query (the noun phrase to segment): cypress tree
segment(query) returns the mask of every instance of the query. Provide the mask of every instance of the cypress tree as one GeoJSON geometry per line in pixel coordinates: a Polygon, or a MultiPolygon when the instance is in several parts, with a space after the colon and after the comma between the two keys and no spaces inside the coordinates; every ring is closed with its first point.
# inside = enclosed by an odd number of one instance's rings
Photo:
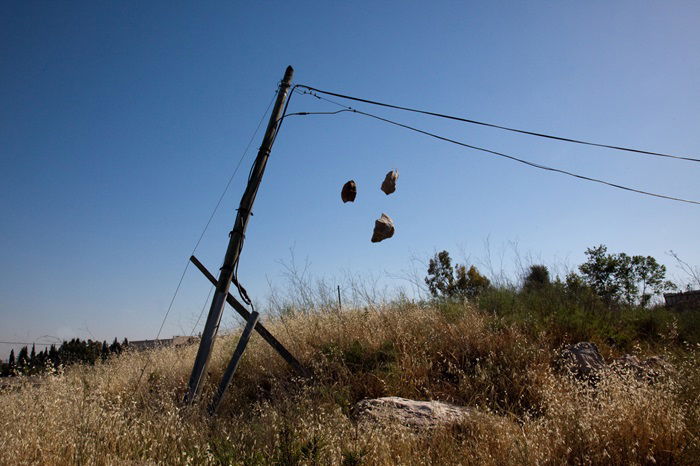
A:
{"type": "Polygon", "coordinates": [[[46,347],[45,349],[39,352],[36,357],[36,367],[38,367],[42,369],[42,370],[45,369],[47,358],[47,352],[46,347]]]}
{"type": "Polygon", "coordinates": [[[30,367],[35,367],[37,362],[36,355],[35,344],[33,344],[32,347],[30,355],[29,362],[30,367]]]}
{"type": "Polygon", "coordinates": [[[109,354],[109,349],[107,344],[106,341],[103,341],[101,349],[101,358],[102,360],[106,360],[108,358],[109,354]]]}
{"type": "Polygon", "coordinates": [[[110,347],[110,351],[113,353],[117,354],[121,353],[121,346],[116,337],[115,337],[113,342],[111,346],[110,347]]]}
{"type": "Polygon", "coordinates": [[[94,364],[101,356],[102,344],[98,341],[88,340],[86,348],[86,362],[90,364],[94,364]]]}
{"type": "Polygon", "coordinates": [[[17,365],[18,369],[23,370],[27,368],[29,360],[29,353],[28,348],[29,347],[25,346],[20,349],[17,360],[17,365]]]}
{"type": "Polygon", "coordinates": [[[60,361],[59,352],[54,344],[52,344],[48,352],[48,357],[52,364],[54,368],[57,368],[60,363],[60,361]]]}

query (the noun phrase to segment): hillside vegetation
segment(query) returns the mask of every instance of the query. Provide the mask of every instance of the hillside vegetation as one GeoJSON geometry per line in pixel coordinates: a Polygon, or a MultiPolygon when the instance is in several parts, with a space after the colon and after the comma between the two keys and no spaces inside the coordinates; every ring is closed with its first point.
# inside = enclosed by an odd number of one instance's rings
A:
{"type": "MultiPolygon", "coordinates": [[[[265,324],[316,376],[310,380],[299,380],[265,342],[255,334],[218,415],[210,419],[203,404],[186,409],[181,403],[197,346],[124,353],[91,366],[74,366],[37,378],[24,378],[0,392],[0,464],[580,464],[700,464],[700,354],[697,342],[697,313],[675,314],[664,310],[634,309],[610,311],[584,299],[547,286],[543,290],[487,289],[478,299],[440,300],[423,303],[401,302],[344,310],[288,310],[279,317],[265,319],[265,324]],[[420,432],[394,425],[355,424],[351,407],[360,399],[391,395],[424,400],[441,400],[476,409],[478,414],[457,425],[420,432]],[[623,374],[609,374],[594,386],[557,371],[553,362],[562,344],[585,340],[596,342],[607,360],[629,351],[641,356],[662,354],[673,367],[673,372],[651,383],[623,374]],[[140,384],[141,368],[149,361],[140,384]]],[[[218,338],[203,399],[208,399],[229,358],[237,338],[218,338]]]]}

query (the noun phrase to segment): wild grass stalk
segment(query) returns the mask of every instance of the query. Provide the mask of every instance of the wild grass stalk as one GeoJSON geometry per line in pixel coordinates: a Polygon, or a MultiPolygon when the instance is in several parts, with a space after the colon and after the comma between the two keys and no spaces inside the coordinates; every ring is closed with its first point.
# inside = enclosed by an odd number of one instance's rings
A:
{"type": "MultiPolygon", "coordinates": [[[[676,368],[670,376],[653,384],[622,375],[611,375],[594,388],[555,372],[551,363],[560,344],[577,336],[597,338],[607,356],[623,351],[594,332],[551,338],[564,328],[560,321],[529,320],[526,305],[514,314],[502,311],[510,296],[504,295],[482,301],[482,310],[469,303],[413,304],[407,302],[348,310],[318,309],[312,312],[289,311],[265,323],[316,376],[311,380],[299,380],[263,340],[254,336],[217,417],[207,417],[204,403],[187,409],[181,403],[196,346],[154,349],[142,384],[136,384],[147,354],[131,351],[93,366],[75,366],[37,378],[21,380],[0,392],[0,464],[577,464],[697,464],[700,457],[700,360],[697,346],[679,347],[665,339],[637,351],[663,353],[676,368]],[[351,414],[353,404],[364,398],[390,395],[447,401],[472,408],[475,414],[461,424],[421,433],[393,425],[375,426],[355,423],[351,414]]],[[[236,332],[217,341],[203,398],[210,396],[236,343],[236,332]]]]}

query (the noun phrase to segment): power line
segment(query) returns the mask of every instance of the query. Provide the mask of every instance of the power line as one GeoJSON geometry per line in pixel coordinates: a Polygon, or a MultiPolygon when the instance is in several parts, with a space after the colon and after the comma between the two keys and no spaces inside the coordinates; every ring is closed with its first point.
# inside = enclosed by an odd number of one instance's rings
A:
{"type": "Polygon", "coordinates": [[[558,136],[513,128],[495,124],[439,113],[386,103],[322,90],[308,86],[300,84],[296,86],[312,91],[336,97],[389,108],[428,115],[478,125],[494,128],[517,133],[567,142],[605,148],[641,154],[695,162],[700,162],[700,158],[689,157],[656,152],[599,143],[558,136]]]}
{"type": "Polygon", "coordinates": [[[58,343],[48,343],[28,342],[22,342],[4,341],[0,341],[0,344],[21,345],[27,346],[31,345],[46,346],[51,346],[56,344],[58,343]]]}
{"type": "Polygon", "coordinates": [[[369,117],[397,126],[457,145],[476,150],[508,159],[536,168],[548,171],[560,173],[580,179],[595,182],[619,189],[646,195],[675,201],[693,204],[700,205],[700,201],[691,200],[649,192],[634,188],[583,175],[578,174],[564,170],[543,165],[503,153],[472,145],[404,124],[366,112],[361,111],[318,95],[311,91],[308,94],[317,98],[342,107],[347,109],[351,112],[369,117]]]}

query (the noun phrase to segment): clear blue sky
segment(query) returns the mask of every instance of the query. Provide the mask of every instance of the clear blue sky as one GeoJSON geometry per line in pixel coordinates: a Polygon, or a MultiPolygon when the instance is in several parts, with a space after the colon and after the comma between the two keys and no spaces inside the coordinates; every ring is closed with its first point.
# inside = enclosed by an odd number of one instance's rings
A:
{"type": "MultiPolygon", "coordinates": [[[[297,83],[538,131],[700,157],[700,3],[636,1],[579,2],[4,2],[0,19],[0,241],[0,340],[32,341],[44,335],[105,339],[154,337],[190,251],[288,64],[295,66],[297,83]]],[[[424,257],[445,248],[457,256],[481,257],[488,237],[496,253],[505,249],[509,269],[509,241],[542,262],[580,264],[585,248],[604,242],[613,251],[654,255],[677,273],[665,252],[672,248],[691,264],[699,264],[700,207],[637,195],[530,168],[451,145],[354,115],[289,118],[278,137],[257,201],[241,263],[240,277],[256,300],[264,302],[269,282],[283,286],[279,261],[288,259],[291,246],[300,260],[308,259],[315,277],[333,277],[346,272],[380,276],[398,274],[409,266],[410,256],[424,257]],[[395,218],[396,237],[378,244],[369,243],[373,222],[383,211],[395,218]],[[387,198],[377,188],[384,174],[394,167],[400,171],[398,192],[387,198]],[[351,177],[359,183],[357,203],[342,205],[338,189],[351,177]]],[[[583,147],[377,109],[371,110],[451,137],[584,174],[676,196],[700,199],[700,165],[583,147]]],[[[254,150],[248,154],[197,254],[213,270],[219,265],[254,150]]],[[[199,273],[190,269],[162,336],[189,333],[209,287],[199,273]]],[[[294,98],[294,111],[329,109],[307,96],[294,98]]]]}

